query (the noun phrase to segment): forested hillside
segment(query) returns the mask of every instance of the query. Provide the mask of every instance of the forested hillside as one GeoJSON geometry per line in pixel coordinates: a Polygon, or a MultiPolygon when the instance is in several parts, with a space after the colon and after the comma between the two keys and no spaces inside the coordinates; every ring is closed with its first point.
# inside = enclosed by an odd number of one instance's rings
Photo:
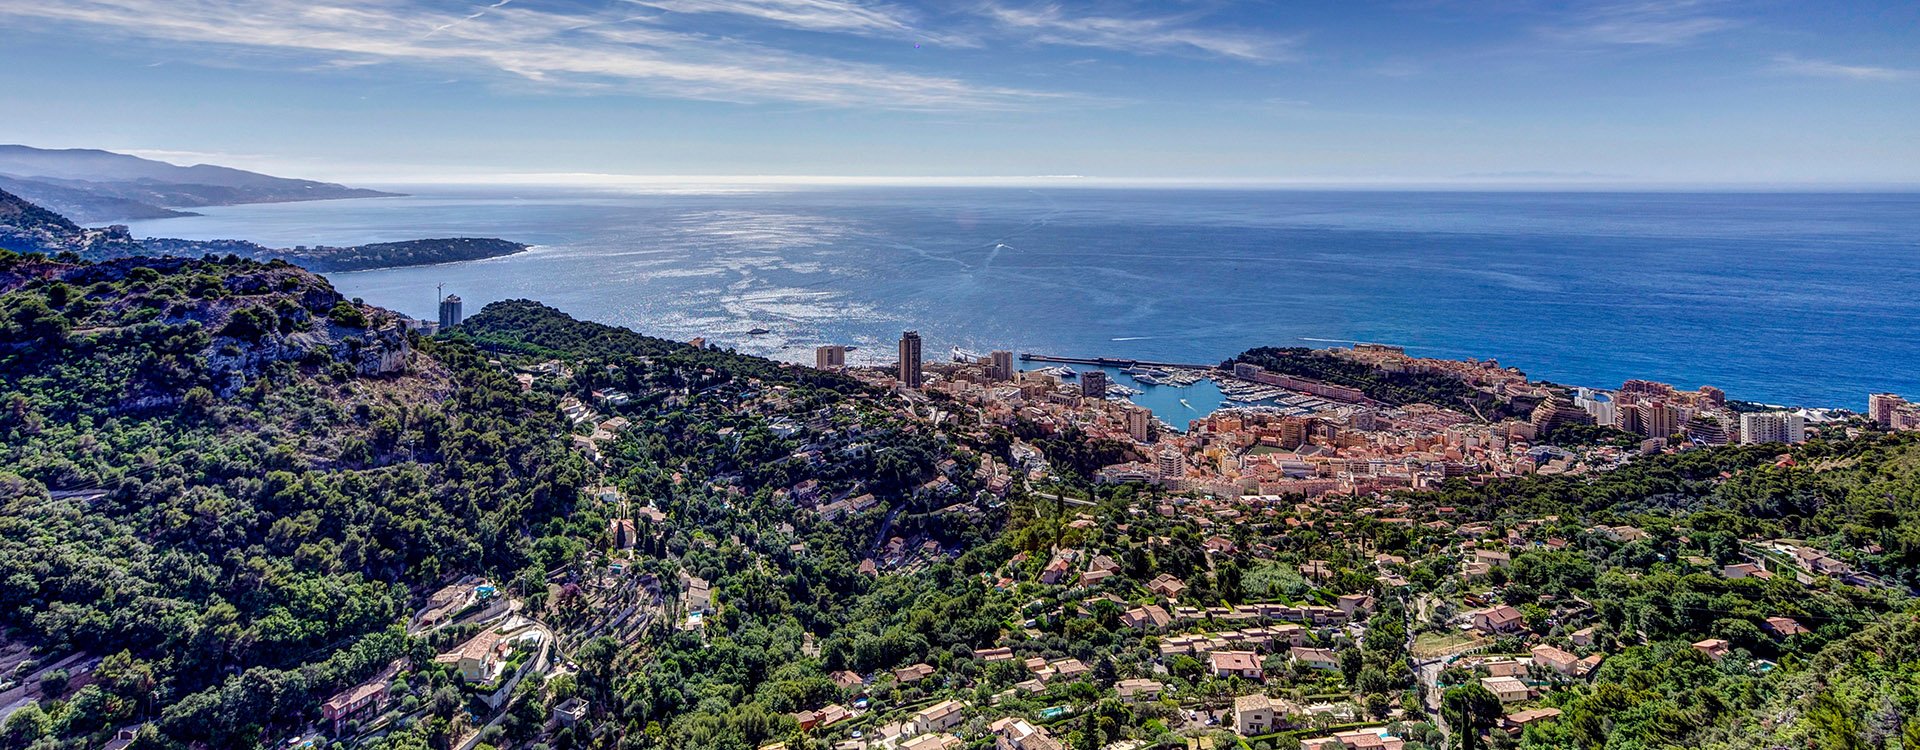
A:
{"type": "MultiPolygon", "coordinates": [[[[1221,749],[1274,750],[1356,727],[1416,750],[1441,748],[1913,748],[1920,735],[1920,623],[1909,597],[1920,578],[1920,435],[1833,424],[1808,444],[1708,447],[1640,457],[1604,473],[1445,480],[1438,488],[1346,496],[1207,499],[1175,488],[1089,481],[1133,446],[1010,416],[994,423],[955,400],[885,389],[874,373],[820,371],[587,322],[528,300],[492,303],[451,331],[423,340],[392,313],[344,299],[322,278],[288,264],[224,258],[78,262],[0,252],[0,668],[4,750],[94,748],[126,726],[144,748],[314,746],[373,750],[811,748],[874,738],[977,748],[1020,730],[1034,748],[1181,748],[1205,738],[1221,749]],[[463,648],[511,630],[550,638],[553,651],[488,650],[500,671],[468,674],[463,648]],[[330,722],[321,705],[369,685],[391,698],[347,721],[330,722]],[[485,587],[491,606],[453,607],[452,620],[425,625],[435,594],[485,587]],[[1524,659],[1535,669],[1514,695],[1495,697],[1480,672],[1524,659]],[[1230,732],[1243,699],[1267,700],[1274,722],[1230,732]],[[917,726],[935,709],[957,711],[938,731],[917,726]],[[1222,669],[1219,653],[1244,654],[1246,666],[1222,669]],[[1482,621],[1502,606],[1514,614],[1497,628],[1482,621]]],[[[1397,383],[1402,398],[1446,396],[1417,383],[1397,383]]]]}
{"type": "Polygon", "coordinates": [[[466,346],[413,341],[386,312],[343,300],[323,279],[290,266],[242,261],[133,260],[94,265],[0,254],[0,507],[0,625],[52,657],[77,651],[104,658],[96,683],[55,707],[45,726],[53,737],[83,738],[153,718],[165,736],[220,747],[251,746],[266,726],[309,715],[317,701],[413,647],[389,631],[411,608],[411,587],[430,585],[453,573],[541,571],[561,561],[540,559],[538,539],[559,533],[586,473],[550,397],[525,393],[466,346]]]}

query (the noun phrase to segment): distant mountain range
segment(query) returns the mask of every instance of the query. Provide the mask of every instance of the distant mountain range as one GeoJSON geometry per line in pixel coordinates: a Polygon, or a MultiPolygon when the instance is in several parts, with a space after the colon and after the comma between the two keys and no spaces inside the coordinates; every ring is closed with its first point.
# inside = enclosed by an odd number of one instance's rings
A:
{"type": "Polygon", "coordinates": [[[279,177],[208,164],[184,166],[96,149],[42,149],[21,145],[0,145],[0,188],[82,223],[92,223],[195,215],[175,209],[244,204],[393,196],[397,194],[314,181],[279,177]]]}

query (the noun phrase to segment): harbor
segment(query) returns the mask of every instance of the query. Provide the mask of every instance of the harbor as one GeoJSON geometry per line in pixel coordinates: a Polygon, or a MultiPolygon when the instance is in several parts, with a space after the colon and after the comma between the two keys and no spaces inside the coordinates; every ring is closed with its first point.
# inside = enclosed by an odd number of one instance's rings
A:
{"type": "Polygon", "coordinates": [[[1184,433],[1188,422],[1228,408],[1299,417],[1338,406],[1332,402],[1279,387],[1240,380],[1215,365],[1161,362],[1101,357],[1078,357],[1025,353],[1018,356],[1023,363],[1046,363],[1023,370],[1051,375],[1064,380],[1075,380],[1092,370],[1105,372],[1109,384],[1107,396],[1110,400],[1125,401],[1147,408],[1165,428],[1184,433]],[[1092,365],[1076,370],[1071,365],[1092,365]]]}

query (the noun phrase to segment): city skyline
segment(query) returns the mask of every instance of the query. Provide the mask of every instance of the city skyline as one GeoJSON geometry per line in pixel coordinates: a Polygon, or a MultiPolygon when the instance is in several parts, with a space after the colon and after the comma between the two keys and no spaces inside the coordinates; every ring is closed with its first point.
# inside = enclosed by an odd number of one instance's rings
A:
{"type": "Polygon", "coordinates": [[[0,0],[17,63],[0,74],[0,102],[36,116],[9,123],[0,140],[46,147],[103,147],[181,163],[206,162],[352,182],[562,184],[649,188],[687,183],[1395,186],[1467,187],[1910,186],[1920,182],[1920,148],[1910,134],[1920,115],[1920,9],[1892,2],[1830,8],[1696,1],[1478,5],[1436,2],[1297,9],[1266,3],[1135,3],[1088,8],[1007,0],[947,5],[819,0],[649,0],[493,3],[86,0],[39,4],[0,0]]]}

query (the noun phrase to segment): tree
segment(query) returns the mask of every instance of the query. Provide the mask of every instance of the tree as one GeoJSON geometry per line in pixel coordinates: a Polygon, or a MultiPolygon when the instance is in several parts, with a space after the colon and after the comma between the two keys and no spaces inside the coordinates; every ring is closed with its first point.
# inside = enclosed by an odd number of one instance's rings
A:
{"type": "Polygon", "coordinates": [[[1464,686],[1451,689],[1444,694],[1442,701],[1442,714],[1452,730],[1456,740],[1456,747],[1462,750],[1478,750],[1484,746],[1480,735],[1495,726],[1504,715],[1502,705],[1498,697],[1479,683],[1470,683],[1464,686]]]}
{"type": "Polygon", "coordinates": [[[31,703],[11,714],[0,731],[0,745],[10,750],[19,750],[27,747],[48,734],[52,727],[51,719],[37,704],[31,703]]]}

